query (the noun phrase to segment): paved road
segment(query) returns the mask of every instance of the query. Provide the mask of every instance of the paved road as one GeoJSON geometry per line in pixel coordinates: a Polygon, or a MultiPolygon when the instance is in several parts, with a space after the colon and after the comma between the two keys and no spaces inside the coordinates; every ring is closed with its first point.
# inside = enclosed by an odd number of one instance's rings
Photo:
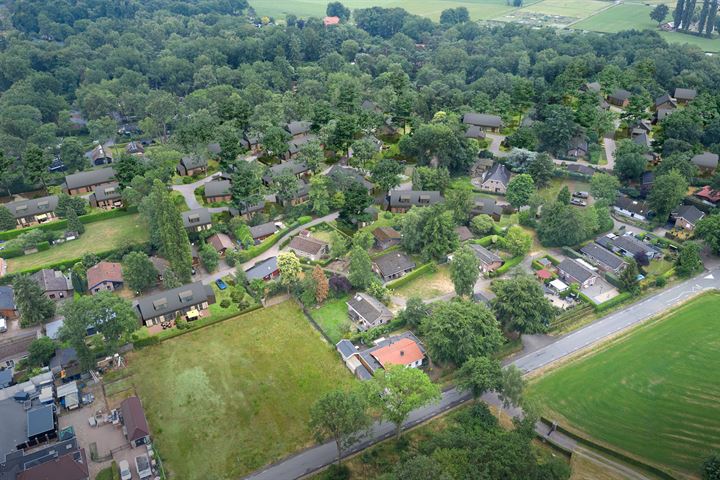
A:
{"type": "MultiPolygon", "coordinates": [[[[221,172],[217,172],[193,183],[187,184],[173,185],[172,189],[182,194],[189,209],[195,209],[204,207],[197,200],[193,192],[198,188],[212,181],[221,174],[221,172]]],[[[207,209],[212,213],[217,213],[228,210],[228,207],[213,207],[207,209]]]]}
{"type": "MultiPolygon", "coordinates": [[[[704,290],[720,289],[720,267],[715,266],[712,270],[652,296],[621,311],[612,314],[531,353],[510,362],[528,374],[583,348],[603,340],[621,330],[640,323],[704,290]]],[[[272,480],[295,479],[324,467],[334,461],[337,455],[334,443],[327,443],[308,449],[252,474],[245,478],[255,480],[272,480]]],[[[414,411],[403,428],[408,428],[440,414],[470,398],[468,394],[458,392],[455,388],[443,392],[441,402],[414,411]]],[[[384,421],[375,424],[369,436],[353,447],[347,454],[353,454],[392,435],[393,426],[384,421]]],[[[566,448],[575,449],[575,442],[555,432],[548,440],[560,443],[566,448]]],[[[498,405],[498,399],[493,393],[483,395],[483,400],[491,404],[498,405]]],[[[547,432],[547,427],[539,424],[536,430],[544,436],[547,432]]],[[[614,463],[606,459],[602,463],[614,463]]],[[[616,464],[616,468],[622,468],[616,464]]]]}

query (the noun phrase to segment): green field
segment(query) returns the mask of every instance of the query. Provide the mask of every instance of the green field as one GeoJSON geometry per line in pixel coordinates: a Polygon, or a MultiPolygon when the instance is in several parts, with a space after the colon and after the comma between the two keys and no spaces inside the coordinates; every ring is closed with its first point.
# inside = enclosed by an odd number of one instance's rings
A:
{"type": "Polygon", "coordinates": [[[598,440],[656,463],[688,473],[695,473],[709,451],[720,448],[720,313],[720,294],[713,293],[697,298],[678,309],[662,320],[643,326],[600,352],[554,371],[531,384],[527,396],[539,401],[548,417],[580,430],[598,440]]]}
{"type": "Polygon", "coordinates": [[[535,4],[523,8],[522,11],[543,13],[545,14],[581,18],[586,17],[604,8],[608,7],[611,3],[597,0],[544,0],[535,4]]]}
{"type": "Polygon", "coordinates": [[[114,249],[127,244],[145,242],[149,238],[147,230],[140,219],[139,214],[113,218],[93,223],[87,224],[85,233],[79,239],[55,246],[45,251],[10,259],[8,261],[8,272],[15,272],[40,267],[62,261],[81,257],[87,253],[97,253],[114,249]]]}
{"type": "Polygon", "coordinates": [[[348,309],[347,305],[348,295],[337,299],[328,299],[320,308],[311,310],[310,312],[313,318],[318,324],[334,344],[342,339],[344,334],[351,328],[351,323],[348,316],[348,309]]]}
{"type": "Polygon", "coordinates": [[[602,32],[614,33],[625,30],[636,29],[640,30],[647,29],[656,29],[658,23],[649,18],[649,14],[653,7],[642,4],[621,4],[590,17],[573,25],[572,28],[602,32]]]}
{"type": "Polygon", "coordinates": [[[435,272],[425,273],[405,284],[393,290],[392,295],[408,298],[415,296],[427,300],[447,294],[454,291],[454,286],[450,277],[449,266],[447,264],[438,266],[435,272]]]}
{"type": "Polygon", "coordinates": [[[156,445],[173,477],[191,480],[237,478],[312,443],[313,439],[307,427],[310,407],[323,392],[349,385],[353,379],[332,348],[323,341],[292,301],[253,312],[133,353],[127,359],[133,374],[132,380],[143,402],[156,445]]]}

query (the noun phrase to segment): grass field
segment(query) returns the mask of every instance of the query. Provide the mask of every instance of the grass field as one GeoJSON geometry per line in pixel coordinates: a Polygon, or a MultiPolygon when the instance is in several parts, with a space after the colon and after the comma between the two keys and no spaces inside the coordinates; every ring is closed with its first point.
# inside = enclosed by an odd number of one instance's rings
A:
{"type": "Polygon", "coordinates": [[[524,11],[541,13],[545,14],[581,18],[586,17],[610,5],[608,2],[596,0],[544,0],[521,9],[524,11]]]}
{"type": "Polygon", "coordinates": [[[540,401],[547,416],[581,430],[601,441],[654,462],[686,472],[695,473],[709,451],[720,448],[720,347],[720,294],[709,294],[691,301],[660,321],[644,326],[600,352],[554,371],[530,385],[527,397],[540,401]]]}
{"type": "Polygon", "coordinates": [[[628,3],[615,6],[607,10],[590,17],[573,25],[573,28],[595,31],[613,33],[625,30],[636,29],[656,29],[657,23],[650,18],[649,14],[653,7],[642,4],[632,4],[628,3]]]}
{"type": "Polygon", "coordinates": [[[77,240],[54,246],[45,251],[10,259],[8,261],[8,272],[15,272],[38,267],[62,261],[81,257],[87,253],[96,253],[110,250],[126,244],[143,242],[148,240],[148,233],[141,221],[139,215],[129,215],[96,222],[86,225],[86,232],[77,240]]]}
{"type": "Polygon", "coordinates": [[[340,299],[328,299],[319,309],[314,309],[310,312],[312,316],[332,342],[336,343],[342,339],[344,333],[347,332],[351,325],[348,315],[348,308],[346,304],[348,297],[344,296],[340,299]]]}
{"type": "Polygon", "coordinates": [[[435,272],[423,274],[404,285],[398,288],[393,290],[392,295],[396,295],[402,297],[407,298],[415,296],[428,300],[454,291],[454,287],[451,279],[448,265],[440,265],[435,272]]]}
{"type": "Polygon", "coordinates": [[[133,353],[127,359],[133,374],[132,380],[143,402],[157,447],[173,477],[191,480],[236,478],[312,443],[313,439],[307,428],[310,407],[326,391],[351,384],[352,378],[331,347],[322,341],[293,302],[285,303],[259,310],[133,353]]]}

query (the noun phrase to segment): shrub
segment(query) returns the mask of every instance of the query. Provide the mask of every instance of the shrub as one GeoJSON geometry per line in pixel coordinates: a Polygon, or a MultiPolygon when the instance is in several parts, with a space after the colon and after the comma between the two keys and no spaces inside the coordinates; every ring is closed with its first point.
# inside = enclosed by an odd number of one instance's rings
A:
{"type": "Polygon", "coordinates": [[[437,267],[432,263],[426,263],[400,278],[387,283],[385,288],[392,289],[398,288],[408,283],[418,277],[427,273],[431,273],[437,267]]]}
{"type": "Polygon", "coordinates": [[[658,287],[662,288],[663,287],[667,284],[667,280],[665,277],[661,276],[660,276],[655,279],[655,286],[658,287]]]}
{"type": "Polygon", "coordinates": [[[220,302],[220,307],[224,309],[230,307],[231,303],[231,302],[228,298],[224,299],[220,302]]]}
{"type": "Polygon", "coordinates": [[[383,218],[389,220],[393,218],[393,216],[392,212],[387,211],[383,213],[383,218]]]}
{"type": "Polygon", "coordinates": [[[349,468],[344,464],[339,465],[333,464],[323,473],[322,478],[324,480],[348,480],[350,477],[350,472],[349,468]]]}
{"type": "Polygon", "coordinates": [[[607,301],[595,306],[595,310],[598,312],[601,312],[618,305],[626,301],[631,298],[632,298],[632,294],[629,292],[624,292],[619,295],[607,301]]]}

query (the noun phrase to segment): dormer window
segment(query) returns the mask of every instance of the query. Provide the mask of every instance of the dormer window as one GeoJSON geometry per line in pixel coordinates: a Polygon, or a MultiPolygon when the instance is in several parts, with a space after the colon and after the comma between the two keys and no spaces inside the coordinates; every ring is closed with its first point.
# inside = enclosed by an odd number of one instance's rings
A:
{"type": "Polygon", "coordinates": [[[161,310],[167,307],[167,299],[165,298],[160,298],[162,299],[155,300],[153,303],[153,307],[155,311],[161,310]]]}
{"type": "Polygon", "coordinates": [[[193,293],[190,289],[179,293],[179,297],[181,302],[186,303],[191,302],[193,299],[193,293]]]}

